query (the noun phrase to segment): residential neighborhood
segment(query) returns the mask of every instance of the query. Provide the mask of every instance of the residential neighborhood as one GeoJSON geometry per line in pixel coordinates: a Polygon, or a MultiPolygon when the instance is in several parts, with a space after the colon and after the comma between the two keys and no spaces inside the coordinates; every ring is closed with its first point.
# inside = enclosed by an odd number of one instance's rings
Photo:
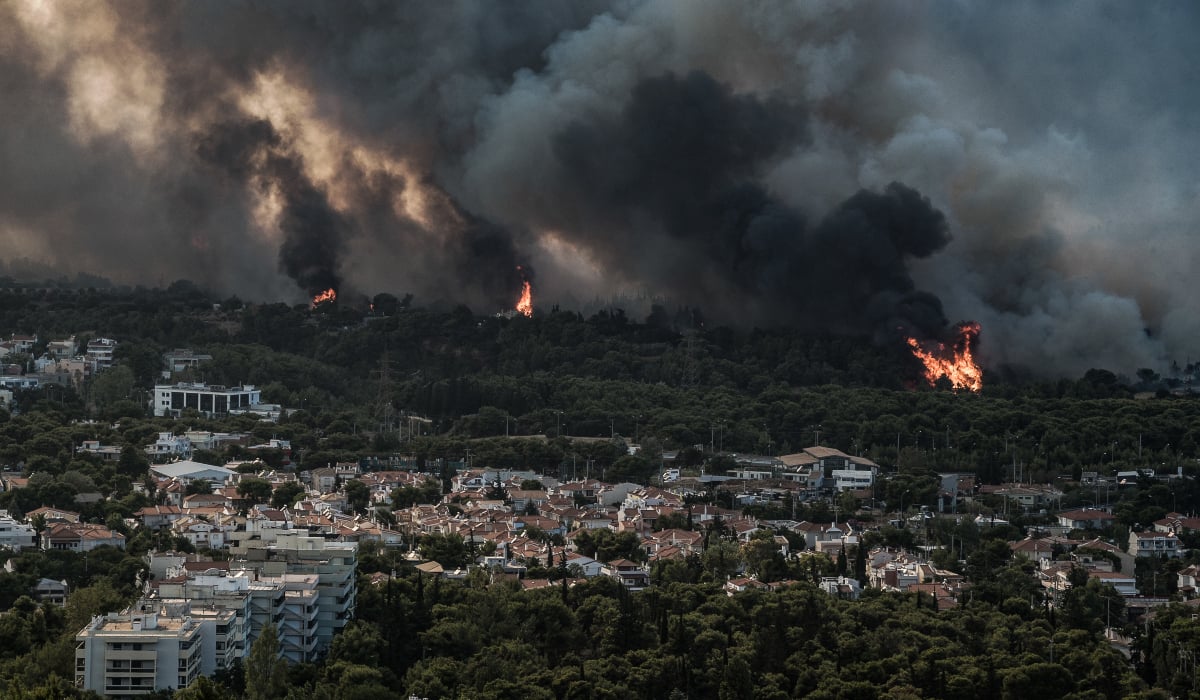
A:
{"type": "MultiPolygon", "coordinates": [[[[1200,518],[1170,512],[1147,529],[1114,538],[1114,513],[1092,506],[1045,514],[1022,532],[994,514],[1038,514],[1065,498],[1060,487],[1034,484],[940,490],[941,511],[879,503],[879,487],[896,476],[881,473],[877,464],[819,445],[719,478],[685,474],[653,485],[595,480],[562,481],[530,470],[456,469],[442,494],[442,476],[403,469],[375,469],[347,461],[310,470],[274,469],[256,460],[215,465],[187,459],[198,449],[252,442],[251,436],[188,431],[179,435],[163,431],[145,453],[152,466],[136,487],[151,503],[113,526],[82,522],[79,512],[43,506],[17,517],[0,513],[0,545],[14,551],[33,549],[86,553],[126,547],[127,533],[144,532],[184,550],[152,550],[143,557],[147,573],[137,603],[96,617],[79,634],[77,684],[109,694],[180,686],[243,661],[266,626],[274,625],[283,658],[298,664],[327,655],[332,638],[355,616],[357,554],[363,546],[433,577],[461,581],[477,570],[492,580],[516,579],[528,591],[607,577],[629,592],[648,590],[671,562],[711,561],[713,551],[727,552],[723,587],[729,597],[810,582],[833,598],[855,602],[868,591],[916,594],[943,611],[971,601],[973,558],[955,561],[953,548],[931,541],[935,532],[963,533],[1001,527],[1015,536],[1004,547],[1043,593],[1032,604],[1054,607],[1082,580],[1111,588],[1124,602],[1116,626],[1174,600],[1192,600],[1197,589],[1195,565],[1178,569],[1177,580],[1148,588],[1138,579],[1139,561],[1161,562],[1188,554],[1180,537],[1197,531],[1200,518]],[[139,674],[111,651],[126,643],[154,650],[156,674],[139,674]],[[821,522],[764,516],[801,503],[806,513],[819,503],[830,518],[821,522]],[[179,657],[178,674],[164,670],[179,657]]],[[[44,579],[34,594],[61,606],[71,591],[44,579]]],[[[86,440],[77,449],[104,459],[104,447],[86,440]]],[[[21,489],[25,479],[5,474],[4,489],[21,489]]],[[[376,575],[366,585],[379,585],[387,578],[376,575]]],[[[943,475],[941,484],[961,482],[943,475]]]]}

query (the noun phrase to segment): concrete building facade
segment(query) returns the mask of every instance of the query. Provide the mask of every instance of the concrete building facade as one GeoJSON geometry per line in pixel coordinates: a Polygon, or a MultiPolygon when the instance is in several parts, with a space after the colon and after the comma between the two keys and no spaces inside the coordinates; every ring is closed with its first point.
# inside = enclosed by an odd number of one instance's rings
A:
{"type": "Polygon", "coordinates": [[[95,617],[76,637],[76,686],[107,695],[127,696],[148,694],[155,690],[184,688],[200,675],[202,664],[202,627],[188,615],[181,616],[162,614],[157,610],[132,610],[95,617]]]}
{"type": "Polygon", "coordinates": [[[248,409],[261,403],[261,391],[252,385],[230,387],[197,383],[179,383],[167,385],[155,385],[152,407],[155,416],[179,416],[184,410],[193,409],[206,416],[223,415],[234,411],[248,409]]]}

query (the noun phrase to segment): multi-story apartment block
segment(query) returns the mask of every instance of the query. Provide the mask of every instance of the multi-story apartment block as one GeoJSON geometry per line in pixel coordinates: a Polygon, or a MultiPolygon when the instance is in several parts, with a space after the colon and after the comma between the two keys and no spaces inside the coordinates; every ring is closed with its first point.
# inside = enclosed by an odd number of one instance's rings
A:
{"type": "MultiPolygon", "coordinates": [[[[249,540],[229,549],[237,567],[256,572],[259,582],[267,582],[286,574],[303,574],[316,576],[316,653],[325,652],[331,643],[333,635],[343,629],[354,616],[356,593],[357,542],[330,542],[320,537],[313,537],[297,532],[286,531],[278,533],[273,542],[249,540]]],[[[259,629],[252,629],[254,635],[259,629]]]]}
{"type": "Polygon", "coordinates": [[[319,605],[318,576],[314,574],[285,574],[275,579],[265,579],[269,582],[277,582],[282,585],[284,594],[280,615],[276,624],[282,656],[290,662],[295,663],[313,660],[325,646],[319,646],[319,605]]]}
{"type": "Polygon", "coordinates": [[[201,626],[203,641],[201,657],[201,674],[210,675],[220,670],[226,670],[243,661],[248,654],[249,649],[243,628],[233,612],[226,610],[212,610],[191,608],[191,615],[201,626]]]}
{"type": "Polygon", "coordinates": [[[293,663],[314,661],[328,651],[333,635],[344,627],[353,616],[356,592],[357,545],[287,532],[272,542],[251,541],[235,547],[231,571],[216,563],[202,570],[181,556],[159,555],[150,558],[151,570],[158,573],[145,598],[131,610],[95,618],[78,635],[76,685],[108,695],[141,695],[157,690],[183,687],[200,674],[208,675],[230,667],[247,656],[251,645],[269,624],[278,631],[281,657],[293,663]]]}
{"type": "Polygon", "coordinates": [[[148,694],[156,690],[185,687],[201,674],[203,637],[200,624],[189,615],[164,614],[150,606],[150,610],[138,608],[96,617],[76,635],[76,686],[107,695],[126,696],[148,694]]]}
{"type": "Polygon", "coordinates": [[[250,588],[252,583],[247,575],[241,574],[204,573],[189,577],[185,575],[160,581],[147,600],[167,604],[180,604],[186,601],[190,606],[192,617],[211,627],[211,634],[206,627],[206,635],[202,671],[206,676],[218,670],[230,668],[235,660],[245,658],[253,641],[250,630],[251,606],[250,588]]]}
{"type": "Polygon", "coordinates": [[[94,338],[88,341],[86,348],[86,358],[88,362],[92,367],[94,371],[98,371],[110,368],[114,361],[114,352],[117,346],[117,341],[107,338],[94,338]]]}

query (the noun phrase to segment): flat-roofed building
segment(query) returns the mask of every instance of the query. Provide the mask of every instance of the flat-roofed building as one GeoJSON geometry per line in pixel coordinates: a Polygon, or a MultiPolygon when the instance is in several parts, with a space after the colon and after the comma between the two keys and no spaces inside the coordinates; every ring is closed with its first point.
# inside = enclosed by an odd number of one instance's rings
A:
{"type": "Polygon", "coordinates": [[[246,658],[249,646],[243,622],[235,610],[225,609],[182,598],[145,600],[143,604],[149,607],[156,606],[167,614],[190,617],[193,622],[199,626],[201,635],[200,672],[204,676],[231,669],[246,658]]]}
{"type": "Polygon", "coordinates": [[[237,473],[227,468],[186,460],[165,464],[151,466],[150,471],[156,475],[171,479],[175,479],[185,484],[202,479],[214,484],[223,484],[237,473]]]}
{"type": "Polygon", "coordinates": [[[32,548],[36,546],[36,531],[32,526],[17,521],[6,511],[0,510],[0,547],[15,550],[27,548],[32,548]]]}
{"type": "Polygon", "coordinates": [[[167,374],[172,373],[181,372],[189,368],[199,365],[200,363],[212,360],[212,355],[197,353],[190,349],[179,348],[163,353],[163,360],[167,374]]]}
{"type": "Polygon", "coordinates": [[[91,364],[95,371],[98,371],[110,368],[114,361],[114,352],[118,344],[115,340],[107,338],[94,338],[88,341],[85,352],[88,363],[91,364]]]}
{"type": "Polygon", "coordinates": [[[202,663],[202,627],[189,615],[170,615],[154,610],[131,609],[124,612],[95,617],[76,636],[76,686],[106,695],[124,696],[143,695],[159,690],[184,688],[200,675],[202,663]]]}
{"type": "Polygon", "coordinates": [[[1129,541],[1128,553],[1136,557],[1148,557],[1152,556],[1173,558],[1183,556],[1186,552],[1180,545],[1180,540],[1175,534],[1149,531],[1145,532],[1130,532],[1129,541]]]}
{"type": "MultiPolygon", "coordinates": [[[[268,583],[286,574],[316,575],[316,646],[314,651],[319,654],[327,651],[334,635],[343,629],[355,615],[356,589],[357,542],[334,542],[300,533],[282,531],[270,542],[249,540],[230,548],[235,568],[254,571],[258,582],[268,583]]],[[[260,627],[252,629],[252,637],[256,637],[260,627]]],[[[280,629],[281,639],[285,630],[280,629]]]]}
{"type": "Polygon", "coordinates": [[[152,407],[155,416],[178,416],[188,409],[193,409],[206,416],[223,415],[236,411],[249,409],[261,403],[261,391],[252,385],[230,387],[197,383],[179,383],[155,386],[152,407]]]}

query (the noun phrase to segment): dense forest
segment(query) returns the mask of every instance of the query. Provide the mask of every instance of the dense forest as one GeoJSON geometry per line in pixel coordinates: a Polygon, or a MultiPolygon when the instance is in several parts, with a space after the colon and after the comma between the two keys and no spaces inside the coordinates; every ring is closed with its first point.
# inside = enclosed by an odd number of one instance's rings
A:
{"type": "MultiPolygon", "coordinates": [[[[561,476],[585,463],[612,478],[649,481],[660,464],[619,450],[618,436],[715,471],[730,467],[729,453],[785,454],[818,443],[870,457],[896,474],[877,494],[882,501],[909,493],[911,504],[936,505],[935,471],[974,471],[985,484],[1010,479],[1068,482],[1083,472],[1143,468],[1194,475],[1200,448],[1200,402],[1147,370],[1130,381],[1103,367],[1074,379],[1036,380],[1013,368],[988,373],[980,395],[927,386],[904,344],[773,329],[706,328],[699,311],[659,309],[637,321],[614,307],[589,317],[556,308],[525,316],[478,316],[465,308],[429,309],[387,294],[357,303],[288,306],[215,299],[183,281],[165,290],[0,290],[0,330],[37,336],[41,345],[62,336],[116,338],[118,364],[77,387],[46,386],[14,394],[14,411],[0,413],[0,466],[30,477],[29,487],[0,495],[0,507],[19,515],[40,505],[75,506],[78,493],[101,493],[105,499],[80,509],[86,519],[129,532],[127,550],[97,553],[35,552],[5,555],[13,570],[0,575],[0,699],[72,697],[74,634],[92,614],[116,608],[135,595],[144,551],[178,545],[122,522],[150,501],[133,489],[148,465],[140,449],[161,430],[228,430],[290,440],[300,469],[338,461],[402,457],[419,466],[470,461],[476,466],[523,467],[561,476]],[[177,380],[259,385],[266,399],[297,410],[275,425],[245,417],[158,419],[145,415],[149,389],[161,378],[162,352],[184,346],[213,357],[177,380]],[[65,609],[33,601],[26,592],[41,576],[68,581],[74,594],[65,609]],[[85,439],[122,447],[121,460],[107,464],[74,449],[85,439]]],[[[1185,611],[1167,610],[1145,624],[1131,663],[1109,646],[1096,623],[1114,605],[1109,590],[1081,585],[1062,608],[1050,611],[1035,603],[1026,561],[1012,558],[1004,541],[1016,528],[971,533],[948,528],[925,536],[955,541],[977,586],[957,609],[940,611],[921,595],[869,593],[860,601],[837,600],[816,589],[804,565],[779,570],[780,590],[725,595],[723,566],[708,557],[656,566],[651,589],[634,595],[605,579],[524,591],[519,582],[477,571],[462,582],[425,578],[390,553],[363,547],[358,622],[336,640],[326,662],[277,670],[252,653],[246,669],[175,692],[177,698],[395,697],[460,698],[784,698],[1113,698],[1187,696],[1195,686],[1194,650],[1200,643],[1200,624],[1185,611]]],[[[1113,497],[1122,527],[1148,522],[1168,511],[1200,508],[1200,493],[1189,480],[1173,490],[1148,482],[1113,497]]],[[[1067,486],[1067,503],[1099,503],[1100,494],[1067,486]]],[[[248,456],[235,446],[196,459],[215,462],[248,456]]],[[[801,515],[828,522],[828,510],[805,504],[801,515]]],[[[900,531],[884,531],[888,544],[911,544],[900,531]]],[[[282,453],[258,456],[282,467],[282,453]]]]}
{"type": "MultiPolygon", "coordinates": [[[[356,305],[245,304],[236,299],[214,300],[184,281],[164,290],[103,291],[55,289],[0,291],[0,329],[37,335],[43,345],[58,336],[118,338],[120,366],[89,381],[79,393],[53,386],[16,397],[22,409],[49,398],[70,418],[142,417],[150,387],[159,379],[164,351],[185,346],[214,357],[183,378],[217,384],[254,384],[264,389],[264,400],[303,410],[280,429],[315,463],[328,461],[328,450],[394,452],[398,438],[429,437],[405,448],[425,456],[463,456],[466,440],[505,436],[653,438],[670,450],[698,446],[729,453],[785,454],[819,442],[893,467],[974,470],[989,484],[1011,476],[1014,462],[1025,479],[1043,480],[1095,469],[1193,467],[1200,450],[1197,404],[1177,378],[1164,379],[1144,368],[1130,381],[1103,367],[1076,379],[1034,380],[1011,368],[988,373],[980,395],[924,385],[919,364],[902,342],[880,343],[861,337],[811,335],[784,328],[749,330],[704,327],[700,312],[684,309],[672,314],[659,308],[639,322],[615,308],[590,316],[553,309],[528,317],[477,316],[464,307],[442,310],[418,308],[387,293],[356,305]],[[407,415],[425,418],[415,430],[407,415]]],[[[539,458],[548,465],[563,461],[561,446],[539,458]]]]}

